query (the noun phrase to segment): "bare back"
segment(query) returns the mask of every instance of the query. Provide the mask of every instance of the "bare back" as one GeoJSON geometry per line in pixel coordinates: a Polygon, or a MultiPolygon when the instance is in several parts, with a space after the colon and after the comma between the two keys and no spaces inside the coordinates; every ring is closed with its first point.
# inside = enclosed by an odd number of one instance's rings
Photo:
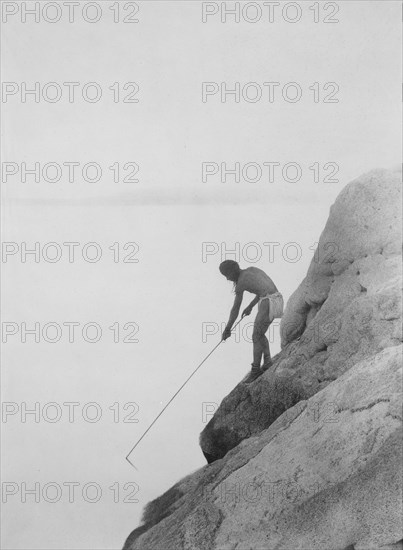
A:
{"type": "Polygon", "coordinates": [[[261,269],[254,267],[250,267],[241,271],[235,289],[235,294],[240,294],[245,291],[247,291],[260,297],[277,292],[277,288],[269,276],[261,269]]]}

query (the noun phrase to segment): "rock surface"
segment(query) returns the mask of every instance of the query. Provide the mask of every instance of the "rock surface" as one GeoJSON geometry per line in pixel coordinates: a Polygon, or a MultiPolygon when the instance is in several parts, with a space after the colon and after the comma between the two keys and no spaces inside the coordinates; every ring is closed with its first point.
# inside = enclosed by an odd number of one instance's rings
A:
{"type": "Polygon", "coordinates": [[[209,461],[221,458],[242,440],[265,429],[281,414],[300,400],[307,399],[336,379],[360,360],[371,356],[386,347],[399,344],[402,338],[401,277],[401,173],[384,170],[375,170],[350,183],[344,188],[331,208],[329,217],[305,279],[289,299],[281,324],[282,350],[274,359],[274,366],[250,386],[240,384],[225,398],[214,416],[201,434],[200,445],[209,461]]]}
{"type": "Polygon", "coordinates": [[[401,489],[402,438],[401,323],[400,173],[377,169],[350,183],[341,193],[332,208],[307,275],[288,302],[281,328],[283,346],[271,369],[250,386],[239,384],[226,398],[201,435],[201,448],[213,463],[188,476],[146,507],[143,525],[130,534],[124,550],[259,550],[263,549],[306,550],[358,550],[403,548],[401,489]]]}

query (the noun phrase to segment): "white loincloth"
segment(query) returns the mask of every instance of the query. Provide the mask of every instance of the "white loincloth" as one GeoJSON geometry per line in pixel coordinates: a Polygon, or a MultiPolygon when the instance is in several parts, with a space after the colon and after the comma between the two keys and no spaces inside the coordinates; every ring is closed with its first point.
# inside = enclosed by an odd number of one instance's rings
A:
{"type": "Polygon", "coordinates": [[[281,318],[283,314],[284,302],[281,292],[277,292],[272,294],[268,294],[264,296],[259,298],[259,307],[263,300],[269,300],[269,317],[271,322],[276,318],[281,318]]]}

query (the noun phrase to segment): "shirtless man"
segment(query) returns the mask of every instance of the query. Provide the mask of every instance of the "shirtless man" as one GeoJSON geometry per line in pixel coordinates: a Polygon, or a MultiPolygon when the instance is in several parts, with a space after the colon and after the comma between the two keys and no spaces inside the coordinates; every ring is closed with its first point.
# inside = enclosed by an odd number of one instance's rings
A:
{"type": "Polygon", "coordinates": [[[259,303],[258,312],[255,319],[252,337],[253,343],[253,361],[251,371],[243,382],[251,383],[263,372],[269,368],[272,364],[268,339],[265,334],[273,319],[281,317],[283,313],[283,297],[269,276],[263,271],[255,267],[250,267],[246,269],[241,269],[238,263],[232,260],[226,260],[220,264],[219,270],[226,278],[234,283],[235,299],[228,322],[222,336],[224,341],[231,336],[231,329],[238,316],[242,302],[244,290],[257,295],[243,312],[242,317],[250,314],[254,306],[259,303]],[[259,366],[263,355],[263,366],[259,366]]]}

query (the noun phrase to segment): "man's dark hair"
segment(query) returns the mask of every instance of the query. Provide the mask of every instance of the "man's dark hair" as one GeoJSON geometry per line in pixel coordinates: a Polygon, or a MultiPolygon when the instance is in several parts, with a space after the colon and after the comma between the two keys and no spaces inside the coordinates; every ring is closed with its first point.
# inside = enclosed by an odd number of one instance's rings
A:
{"type": "Polygon", "coordinates": [[[239,276],[241,270],[239,265],[236,261],[230,260],[225,260],[220,264],[219,269],[221,273],[225,276],[229,276],[232,280],[233,279],[237,280],[239,276]]]}

